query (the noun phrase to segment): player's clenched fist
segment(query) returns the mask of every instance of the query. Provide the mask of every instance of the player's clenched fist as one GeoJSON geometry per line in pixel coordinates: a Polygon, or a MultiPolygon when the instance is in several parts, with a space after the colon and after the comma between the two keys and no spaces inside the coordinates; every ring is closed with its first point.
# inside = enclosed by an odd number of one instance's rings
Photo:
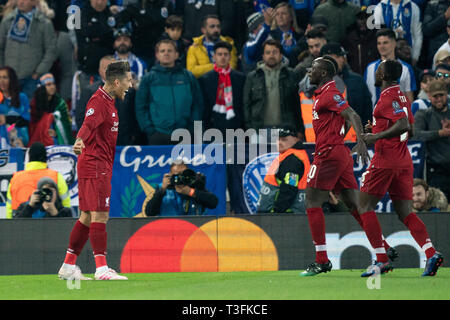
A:
{"type": "Polygon", "coordinates": [[[73,150],[76,155],[80,155],[82,153],[82,149],[86,147],[85,146],[84,143],[82,139],[78,138],[78,140],[77,138],[73,147],[73,150]]]}

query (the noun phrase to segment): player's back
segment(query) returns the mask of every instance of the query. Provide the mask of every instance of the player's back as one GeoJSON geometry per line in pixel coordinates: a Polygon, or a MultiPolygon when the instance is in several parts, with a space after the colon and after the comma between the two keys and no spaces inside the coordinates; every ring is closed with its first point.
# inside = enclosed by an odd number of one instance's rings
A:
{"type": "MultiPolygon", "coordinates": [[[[406,117],[410,124],[414,123],[414,119],[411,110],[411,104],[407,97],[400,89],[400,85],[394,85],[383,90],[373,112],[373,122],[372,133],[376,134],[390,128],[399,120],[406,117]]],[[[412,164],[411,156],[407,147],[408,135],[408,131],[398,136],[378,140],[375,144],[375,154],[372,163],[375,167],[382,168],[410,168],[412,164]]]]}
{"type": "Polygon", "coordinates": [[[313,128],[316,135],[316,153],[318,153],[324,149],[336,145],[344,145],[345,127],[345,119],[339,114],[344,110],[349,107],[348,103],[342,96],[340,92],[336,87],[334,81],[329,81],[315,91],[315,100],[313,110],[313,128]]]}

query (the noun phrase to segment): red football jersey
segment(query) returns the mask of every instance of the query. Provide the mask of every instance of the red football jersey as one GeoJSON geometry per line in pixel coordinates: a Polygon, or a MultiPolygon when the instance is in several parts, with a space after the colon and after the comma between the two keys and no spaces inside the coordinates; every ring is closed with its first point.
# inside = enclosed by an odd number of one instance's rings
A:
{"type": "MultiPolygon", "coordinates": [[[[373,111],[373,122],[372,133],[378,133],[386,130],[393,126],[395,122],[402,118],[407,117],[410,124],[414,123],[414,118],[411,111],[411,104],[404,93],[400,89],[400,85],[396,85],[387,88],[381,92],[380,97],[373,111]]],[[[380,139],[375,144],[375,153],[370,165],[376,168],[403,169],[412,167],[412,161],[410,153],[407,146],[408,137],[408,133],[406,132],[399,136],[386,139],[380,139]]]]}
{"type": "Polygon", "coordinates": [[[327,147],[335,145],[344,145],[345,127],[345,119],[339,114],[344,110],[349,107],[349,105],[335,85],[335,80],[328,82],[315,91],[315,100],[313,108],[313,128],[316,135],[316,154],[327,147]]]}
{"type": "Polygon", "coordinates": [[[83,140],[85,147],[78,158],[77,169],[78,177],[83,178],[95,178],[101,175],[112,176],[112,170],[115,154],[116,145],[118,133],[119,120],[114,99],[100,87],[93,95],[87,103],[85,117],[83,124],[80,129],[77,136],[83,140]]]}

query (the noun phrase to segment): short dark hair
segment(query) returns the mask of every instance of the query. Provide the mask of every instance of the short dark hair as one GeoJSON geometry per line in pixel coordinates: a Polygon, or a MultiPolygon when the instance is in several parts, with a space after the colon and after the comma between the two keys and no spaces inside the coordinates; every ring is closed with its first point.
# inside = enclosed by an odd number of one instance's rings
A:
{"type": "Polygon", "coordinates": [[[113,62],[108,65],[106,69],[105,76],[108,83],[114,82],[117,79],[121,80],[125,77],[127,72],[130,72],[130,64],[126,61],[120,61],[116,62],[113,62]]]}
{"type": "Polygon", "coordinates": [[[324,33],[318,29],[313,29],[309,31],[308,31],[305,36],[306,36],[306,39],[310,39],[317,38],[326,39],[326,37],[325,33],[324,33]]]}
{"type": "Polygon", "coordinates": [[[384,68],[385,80],[388,81],[396,81],[401,77],[402,71],[403,68],[401,63],[396,60],[385,60],[384,63],[384,68]]]}
{"type": "Polygon", "coordinates": [[[427,191],[429,190],[429,186],[425,180],[417,178],[414,178],[413,181],[413,187],[422,186],[426,192],[427,191]]]}
{"type": "Polygon", "coordinates": [[[220,19],[218,15],[214,14],[209,14],[205,15],[202,19],[202,27],[206,27],[206,21],[209,19],[216,19],[220,21],[220,19]]]}
{"type": "Polygon", "coordinates": [[[232,49],[232,45],[229,43],[225,41],[220,41],[216,43],[213,48],[213,51],[216,52],[216,50],[220,48],[224,48],[228,50],[231,54],[232,49]]]}
{"type": "Polygon", "coordinates": [[[172,29],[178,28],[182,29],[183,27],[184,22],[183,17],[176,15],[170,15],[165,21],[165,27],[168,28],[174,28],[172,29]]]}
{"type": "Polygon", "coordinates": [[[324,60],[324,64],[323,62],[322,65],[323,69],[327,72],[328,76],[332,78],[333,77],[337,74],[338,68],[339,67],[338,64],[334,58],[328,55],[324,55],[326,56],[321,57],[321,60],[324,60]]]}
{"type": "Polygon", "coordinates": [[[262,47],[263,51],[264,51],[266,46],[269,45],[277,47],[280,51],[281,53],[282,51],[282,46],[280,42],[280,41],[273,39],[268,39],[263,42],[262,47]]]}
{"type": "Polygon", "coordinates": [[[395,32],[391,29],[387,28],[385,28],[378,30],[376,33],[376,37],[377,39],[382,36],[385,36],[391,39],[396,40],[396,36],[395,32]]]}

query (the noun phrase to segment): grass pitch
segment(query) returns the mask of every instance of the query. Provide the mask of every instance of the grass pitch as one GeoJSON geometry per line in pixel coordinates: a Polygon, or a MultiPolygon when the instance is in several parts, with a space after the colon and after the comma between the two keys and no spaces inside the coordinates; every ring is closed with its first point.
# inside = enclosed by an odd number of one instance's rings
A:
{"type": "MultiPolygon", "coordinates": [[[[437,277],[421,277],[422,269],[396,269],[391,273],[382,276],[379,280],[379,289],[368,289],[367,279],[359,276],[365,270],[339,270],[313,277],[299,277],[300,271],[246,272],[180,273],[127,274],[129,281],[82,281],[78,290],[75,283],[59,280],[56,275],[36,275],[0,276],[0,299],[5,300],[132,300],[275,300],[355,299],[362,300],[421,299],[450,300],[450,268],[440,268],[437,277]]],[[[92,273],[85,276],[93,277],[92,273]]],[[[372,285],[378,284],[373,280],[372,285]]]]}

